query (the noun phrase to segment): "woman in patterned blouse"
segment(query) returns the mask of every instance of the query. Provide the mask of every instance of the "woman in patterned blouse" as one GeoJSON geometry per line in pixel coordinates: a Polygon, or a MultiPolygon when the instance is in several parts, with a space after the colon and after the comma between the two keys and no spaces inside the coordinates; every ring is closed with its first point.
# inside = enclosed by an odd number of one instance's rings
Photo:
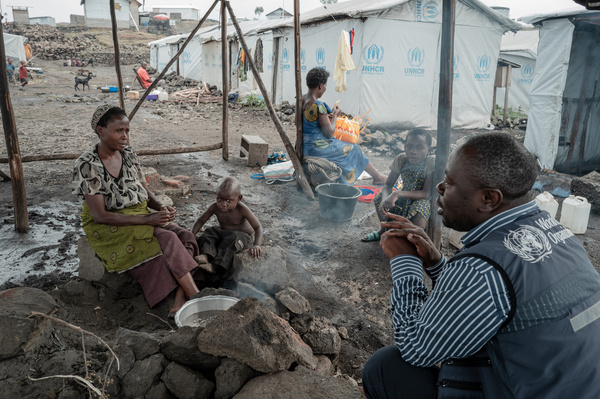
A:
{"type": "Polygon", "coordinates": [[[75,193],[83,197],[82,225],[88,241],[109,272],[126,272],[133,276],[141,285],[149,305],[153,307],[175,290],[175,302],[169,313],[173,314],[192,296],[199,291],[194,279],[203,280],[204,276],[197,268],[197,264],[193,257],[199,255],[195,238],[191,232],[174,224],[175,208],[161,204],[148,188],[136,154],[129,146],[129,120],[121,108],[108,104],[98,108],[94,114],[91,125],[100,142],[77,159],[74,166],[75,193]]]}

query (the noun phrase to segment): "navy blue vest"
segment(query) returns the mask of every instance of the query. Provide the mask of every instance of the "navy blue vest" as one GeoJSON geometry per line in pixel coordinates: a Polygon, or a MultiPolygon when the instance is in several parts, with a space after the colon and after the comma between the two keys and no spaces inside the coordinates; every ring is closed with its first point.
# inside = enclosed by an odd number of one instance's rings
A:
{"type": "Polygon", "coordinates": [[[452,360],[443,363],[440,375],[438,397],[475,397],[496,398],[551,399],[555,398],[594,399],[600,398],[600,276],[593,267],[580,241],[545,211],[536,211],[492,232],[481,241],[473,243],[455,256],[451,261],[462,257],[478,257],[487,261],[500,271],[510,292],[512,306],[508,319],[496,334],[478,354],[468,359],[452,360]],[[463,386],[452,379],[451,375],[462,375],[469,383],[463,386]],[[476,392],[479,383],[485,396],[476,392]],[[480,379],[472,379],[475,368],[480,379]],[[444,381],[451,389],[444,389],[444,381]],[[458,390],[464,391],[458,396],[458,390]]]}

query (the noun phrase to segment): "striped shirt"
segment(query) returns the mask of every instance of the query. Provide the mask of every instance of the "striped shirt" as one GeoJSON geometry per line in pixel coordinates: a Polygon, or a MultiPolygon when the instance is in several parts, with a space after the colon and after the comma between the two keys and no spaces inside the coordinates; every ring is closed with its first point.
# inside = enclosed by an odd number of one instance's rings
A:
{"type": "MultiPolygon", "coordinates": [[[[422,262],[420,258],[410,255],[400,255],[390,260],[393,284],[391,298],[391,310],[393,322],[395,342],[401,353],[404,360],[416,366],[427,367],[451,358],[463,358],[474,354],[492,338],[506,319],[510,310],[510,302],[507,288],[499,272],[489,263],[478,258],[466,257],[450,262],[444,257],[435,266],[428,268],[427,272],[435,283],[435,288],[429,294],[424,282],[422,262]]],[[[538,210],[535,200],[492,217],[471,230],[463,236],[462,241],[467,246],[484,238],[492,231],[512,222],[519,217],[538,210]]]]}

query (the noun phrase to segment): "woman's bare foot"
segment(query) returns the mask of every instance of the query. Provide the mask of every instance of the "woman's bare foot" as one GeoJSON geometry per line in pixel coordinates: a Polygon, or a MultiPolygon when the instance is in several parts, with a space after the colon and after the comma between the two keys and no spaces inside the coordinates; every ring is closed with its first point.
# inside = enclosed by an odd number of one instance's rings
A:
{"type": "Polygon", "coordinates": [[[175,294],[175,298],[173,306],[169,311],[169,314],[173,314],[173,315],[185,304],[186,300],[186,299],[185,293],[183,289],[184,288],[178,287],[175,294]]]}
{"type": "Polygon", "coordinates": [[[211,274],[217,273],[217,269],[213,264],[209,263],[203,263],[198,265],[200,269],[201,269],[209,273],[213,273],[211,274]]]}
{"type": "Polygon", "coordinates": [[[201,255],[195,256],[194,257],[194,258],[197,262],[200,266],[200,264],[204,264],[209,263],[207,256],[208,255],[202,254],[201,255]]]}

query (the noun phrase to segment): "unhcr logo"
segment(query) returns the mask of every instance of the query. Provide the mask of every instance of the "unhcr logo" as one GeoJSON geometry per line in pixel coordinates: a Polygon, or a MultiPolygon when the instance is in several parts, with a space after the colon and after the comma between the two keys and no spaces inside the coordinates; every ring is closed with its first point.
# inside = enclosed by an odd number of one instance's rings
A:
{"type": "Polygon", "coordinates": [[[212,54],[212,67],[215,68],[216,66],[216,55],[214,54],[212,54]]]}
{"type": "Polygon", "coordinates": [[[204,64],[207,68],[209,65],[209,58],[207,53],[205,53],[204,56],[204,64]]]}
{"type": "Polygon", "coordinates": [[[425,76],[425,68],[422,67],[425,59],[425,53],[423,49],[416,47],[409,49],[407,55],[407,59],[409,66],[404,68],[405,76],[425,76]]]}
{"type": "Polygon", "coordinates": [[[430,1],[417,0],[415,3],[415,21],[420,22],[436,22],[439,15],[439,4],[435,1],[430,1]]]}
{"type": "Polygon", "coordinates": [[[268,57],[269,63],[267,66],[268,71],[269,70],[273,69],[274,59],[275,52],[271,52],[270,56],[268,57]]]}
{"type": "Polygon", "coordinates": [[[324,65],[325,61],[325,51],[323,47],[318,47],[316,50],[316,61],[318,65],[325,69],[324,65]]]}
{"type": "Polygon", "coordinates": [[[362,74],[383,74],[385,71],[383,65],[380,65],[383,60],[384,56],[384,47],[372,44],[364,48],[362,53],[362,57],[364,61],[364,64],[362,68],[362,74]]]}
{"type": "Polygon", "coordinates": [[[189,52],[185,50],[183,54],[184,64],[189,64],[191,61],[191,56],[189,52]]]}
{"type": "Polygon", "coordinates": [[[283,60],[283,69],[284,71],[288,71],[290,70],[289,57],[289,52],[287,48],[285,48],[284,47],[282,56],[283,60]]]}
{"type": "Polygon", "coordinates": [[[305,64],[306,56],[305,51],[302,47],[300,50],[300,57],[301,67],[301,71],[306,71],[306,66],[303,64],[305,64]]]}
{"type": "Polygon", "coordinates": [[[521,71],[521,76],[518,80],[518,83],[525,84],[532,84],[534,72],[534,68],[531,64],[526,64],[522,66],[521,71]]]}
{"type": "Polygon", "coordinates": [[[454,75],[453,77],[455,80],[460,78],[460,75],[458,67],[459,65],[459,56],[457,55],[455,55],[453,59],[453,71],[454,75]]]}
{"type": "Polygon", "coordinates": [[[475,80],[482,81],[489,81],[491,77],[489,71],[492,61],[490,56],[484,54],[477,58],[477,72],[474,74],[475,80]]]}

